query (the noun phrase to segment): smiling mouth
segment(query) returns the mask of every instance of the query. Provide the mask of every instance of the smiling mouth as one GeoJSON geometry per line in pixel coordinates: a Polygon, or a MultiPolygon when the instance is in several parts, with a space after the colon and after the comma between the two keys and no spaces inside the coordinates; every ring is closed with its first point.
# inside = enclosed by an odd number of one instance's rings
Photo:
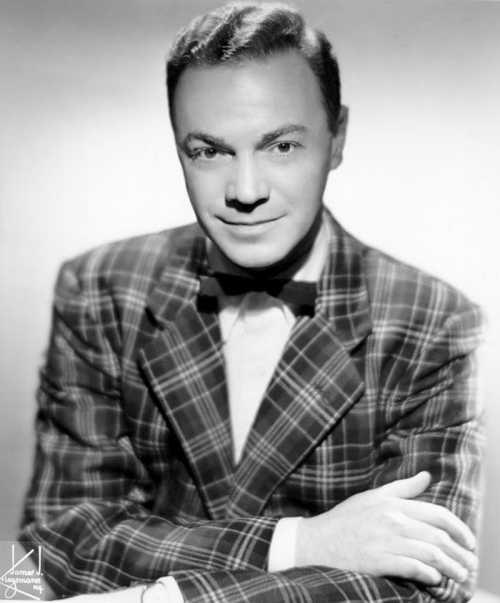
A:
{"type": "Polygon", "coordinates": [[[279,217],[262,220],[258,220],[250,222],[248,221],[233,221],[222,218],[219,218],[222,222],[228,225],[233,226],[254,227],[263,225],[271,223],[279,220],[281,216],[279,217]]]}

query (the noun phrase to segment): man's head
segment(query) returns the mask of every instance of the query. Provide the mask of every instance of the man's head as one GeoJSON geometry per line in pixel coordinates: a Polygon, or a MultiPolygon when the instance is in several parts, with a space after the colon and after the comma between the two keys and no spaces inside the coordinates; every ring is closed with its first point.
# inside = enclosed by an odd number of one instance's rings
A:
{"type": "Polygon", "coordinates": [[[327,116],[329,128],[335,135],[341,107],[341,95],[338,63],[332,52],[331,45],[324,34],[307,26],[301,14],[285,4],[267,3],[233,2],[194,19],[187,27],[180,31],[172,47],[167,64],[167,87],[170,115],[175,130],[174,96],[179,78],[187,67],[204,67],[241,62],[246,59],[260,59],[288,51],[295,51],[303,56],[316,77],[321,91],[322,100],[327,116]]]}
{"type": "Polygon", "coordinates": [[[320,211],[328,173],[340,164],[345,132],[346,116],[340,105],[338,69],[325,37],[306,28],[300,14],[281,5],[232,4],[197,19],[180,34],[174,45],[168,65],[169,102],[176,141],[189,196],[200,224],[219,250],[236,265],[249,269],[268,268],[292,255],[311,229],[320,211]]]}

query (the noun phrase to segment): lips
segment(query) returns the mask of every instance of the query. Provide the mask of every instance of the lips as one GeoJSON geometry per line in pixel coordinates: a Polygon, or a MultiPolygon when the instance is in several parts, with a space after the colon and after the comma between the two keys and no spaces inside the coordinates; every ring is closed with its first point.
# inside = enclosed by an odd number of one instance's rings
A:
{"type": "Polygon", "coordinates": [[[235,221],[222,218],[218,218],[226,224],[232,226],[237,226],[252,227],[259,226],[277,221],[281,217],[271,218],[251,221],[233,220],[235,221]]]}

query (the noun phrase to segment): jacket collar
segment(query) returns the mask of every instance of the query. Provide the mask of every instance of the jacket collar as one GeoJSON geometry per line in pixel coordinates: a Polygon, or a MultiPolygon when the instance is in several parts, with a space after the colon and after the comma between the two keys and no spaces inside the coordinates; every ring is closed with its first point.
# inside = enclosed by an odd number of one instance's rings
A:
{"type": "Polygon", "coordinates": [[[365,247],[356,239],[345,231],[326,208],[323,217],[330,223],[332,235],[330,239],[327,260],[318,284],[318,297],[316,307],[316,313],[330,323],[338,339],[348,351],[352,349],[370,333],[372,327],[371,321],[369,296],[366,281],[366,275],[364,263],[364,253],[365,247]]]}

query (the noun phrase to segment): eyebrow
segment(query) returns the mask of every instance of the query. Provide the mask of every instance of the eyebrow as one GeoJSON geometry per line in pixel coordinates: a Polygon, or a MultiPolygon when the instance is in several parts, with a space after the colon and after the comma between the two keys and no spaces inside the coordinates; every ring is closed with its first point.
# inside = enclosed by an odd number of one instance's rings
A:
{"type": "Polygon", "coordinates": [[[211,146],[225,149],[229,149],[229,146],[222,138],[216,137],[200,131],[190,132],[182,141],[180,146],[184,149],[187,149],[189,144],[194,141],[200,141],[206,144],[211,146]]]}
{"type": "MultiPolygon", "coordinates": [[[[188,147],[189,143],[196,141],[201,141],[208,145],[228,151],[232,150],[231,145],[221,138],[199,131],[196,131],[188,133],[181,143],[181,146],[185,151],[188,147]]],[[[255,147],[260,150],[282,136],[293,133],[304,133],[307,129],[305,126],[297,124],[287,124],[278,128],[263,135],[255,147]]]]}
{"type": "Polygon", "coordinates": [[[289,134],[296,133],[304,133],[307,129],[305,126],[296,124],[287,124],[270,132],[263,135],[256,148],[262,148],[266,146],[282,136],[289,134]]]}

